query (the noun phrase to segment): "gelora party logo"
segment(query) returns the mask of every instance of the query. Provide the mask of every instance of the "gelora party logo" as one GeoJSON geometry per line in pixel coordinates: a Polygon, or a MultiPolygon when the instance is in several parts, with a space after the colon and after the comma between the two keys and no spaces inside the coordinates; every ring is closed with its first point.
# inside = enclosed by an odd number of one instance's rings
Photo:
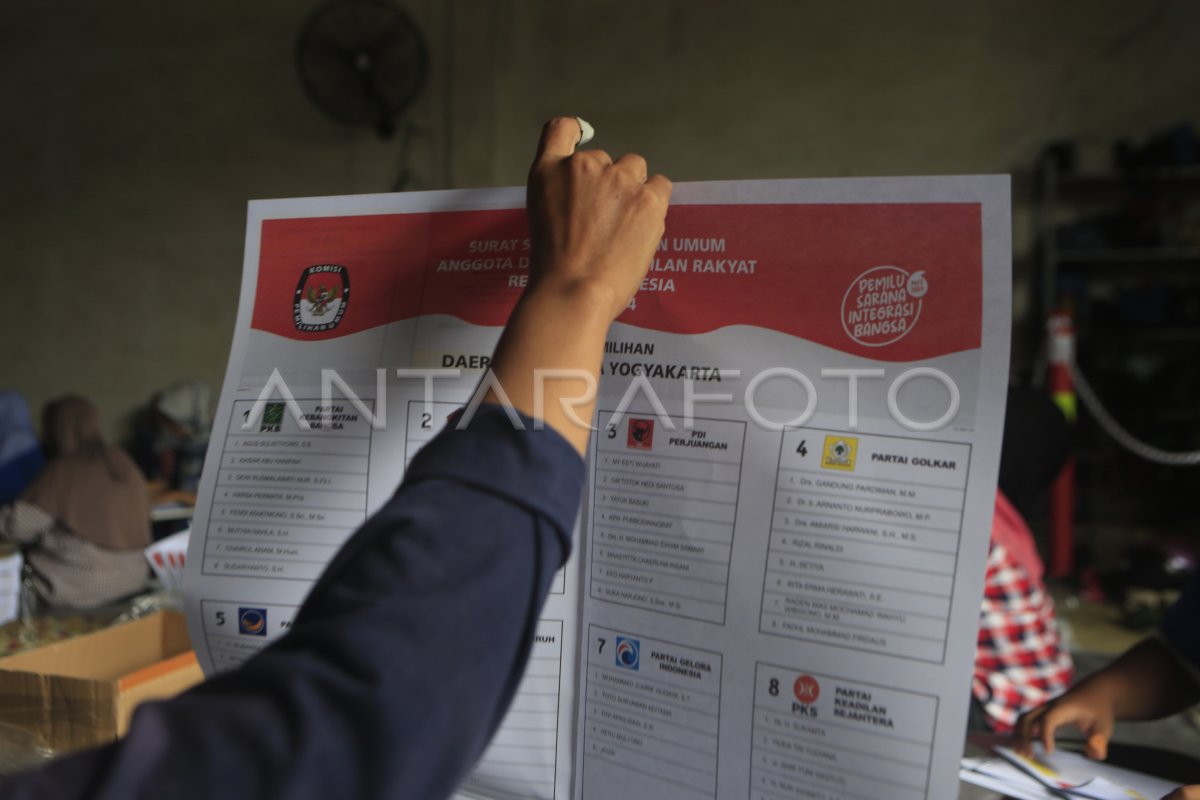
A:
{"type": "Polygon", "coordinates": [[[616,666],[625,669],[638,671],[640,666],[640,641],[632,638],[618,636],[616,640],[615,661],[616,666]]]}
{"type": "Polygon", "coordinates": [[[848,288],[842,302],[841,317],[844,330],[855,342],[870,347],[879,347],[894,343],[909,333],[915,326],[921,314],[923,299],[930,287],[923,271],[908,272],[898,266],[876,266],[859,275],[848,288]]]}

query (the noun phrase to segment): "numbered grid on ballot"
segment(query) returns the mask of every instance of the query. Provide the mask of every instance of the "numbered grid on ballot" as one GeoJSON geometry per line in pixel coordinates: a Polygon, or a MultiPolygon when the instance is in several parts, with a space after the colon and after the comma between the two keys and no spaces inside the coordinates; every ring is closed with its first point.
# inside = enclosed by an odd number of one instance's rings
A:
{"type": "Polygon", "coordinates": [[[584,797],[652,797],[658,800],[693,800],[716,797],[722,654],[661,640],[591,625],[586,645],[588,656],[584,703],[584,797]]]}
{"type": "Polygon", "coordinates": [[[236,667],[289,630],[299,606],[269,604],[253,601],[236,602],[203,599],[200,604],[205,641],[216,669],[222,672],[236,667]]]}
{"type": "Polygon", "coordinates": [[[267,402],[261,418],[251,429],[243,428],[254,402],[236,401],[220,459],[205,543],[204,574],[305,581],[315,580],[344,541],[365,520],[367,504],[367,475],[370,459],[371,429],[369,420],[350,405],[338,403],[326,410],[316,399],[296,399],[310,430],[303,430],[283,402],[267,402]]]}
{"type": "Polygon", "coordinates": [[[753,800],[926,800],[938,703],[937,697],[757,662],[756,667],[751,771],[749,797],[753,800]]]}
{"type": "Polygon", "coordinates": [[[769,549],[766,562],[760,630],[764,633],[928,662],[943,663],[971,452],[970,445],[909,438],[805,429],[785,432],[781,446],[769,549]]]}
{"type": "MultiPolygon", "coordinates": [[[[627,414],[597,435],[592,475],[591,594],[593,598],[686,618],[718,623],[725,621],[729,568],[738,506],[745,425],[741,422],[697,418],[686,430],[679,419],[672,419],[674,431],[661,418],[627,414]]],[[[600,411],[599,420],[612,420],[613,412],[600,411]]]]}

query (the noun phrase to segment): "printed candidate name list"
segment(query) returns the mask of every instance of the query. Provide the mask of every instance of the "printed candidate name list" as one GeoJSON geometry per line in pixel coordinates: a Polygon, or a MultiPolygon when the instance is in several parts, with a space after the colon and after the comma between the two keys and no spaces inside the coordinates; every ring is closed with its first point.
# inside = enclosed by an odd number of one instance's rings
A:
{"type": "MultiPolygon", "coordinates": [[[[591,565],[592,597],[678,616],[720,623],[724,621],[734,523],[737,513],[745,423],[697,418],[686,430],[680,421],[630,414],[598,434],[593,477],[594,495],[591,565]]],[[[600,420],[611,418],[612,412],[599,412],[600,420]]]]}
{"type": "Polygon", "coordinates": [[[285,402],[266,402],[258,421],[250,420],[253,402],[237,401],[224,442],[208,526],[203,570],[205,574],[314,581],[342,543],[367,517],[367,476],[370,460],[371,429],[369,421],[346,403],[324,408],[319,400],[297,400],[304,417],[286,413],[285,402]],[[307,431],[300,426],[300,418],[308,425],[307,431]]]}
{"type": "Polygon", "coordinates": [[[720,695],[722,655],[633,633],[607,629],[589,625],[586,688],[584,699],[584,798],[651,796],[664,800],[693,800],[716,797],[720,695]]]}
{"type": "Polygon", "coordinates": [[[782,440],[760,626],[764,633],[939,663],[943,661],[962,524],[970,454],[970,445],[896,437],[807,429],[788,432],[782,440]]]}

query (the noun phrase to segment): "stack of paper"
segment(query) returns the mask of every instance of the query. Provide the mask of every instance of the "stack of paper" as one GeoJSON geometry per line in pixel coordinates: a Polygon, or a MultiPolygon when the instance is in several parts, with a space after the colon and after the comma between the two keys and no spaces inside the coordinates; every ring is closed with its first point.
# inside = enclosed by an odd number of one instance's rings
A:
{"type": "Polygon", "coordinates": [[[1157,800],[1178,787],[1174,783],[1089,759],[1077,753],[1061,750],[1048,755],[1037,745],[1034,757],[1028,759],[1005,747],[994,747],[1000,757],[963,758],[959,775],[963,781],[1002,793],[1016,800],[1054,800],[1064,797],[1097,800],[1157,800]]]}
{"type": "Polygon", "coordinates": [[[154,573],[167,591],[182,592],[182,583],[185,567],[185,557],[190,536],[190,529],[172,535],[154,543],[145,549],[145,555],[154,573]]]}
{"type": "Polygon", "coordinates": [[[0,625],[17,618],[19,614],[19,605],[23,560],[22,553],[18,552],[9,556],[0,558],[0,625]]]}

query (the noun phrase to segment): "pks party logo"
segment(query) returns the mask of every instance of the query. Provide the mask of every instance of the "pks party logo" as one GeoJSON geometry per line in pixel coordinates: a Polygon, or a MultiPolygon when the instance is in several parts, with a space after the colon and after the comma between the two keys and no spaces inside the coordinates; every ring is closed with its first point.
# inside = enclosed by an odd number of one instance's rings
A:
{"type": "Polygon", "coordinates": [[[797,700],[803,704],[810,705],[816,702],[820,695],[820,685],[816,678],[810,675],[805,674],[796,678],[793,687],[794,694],[797,700]]]}

